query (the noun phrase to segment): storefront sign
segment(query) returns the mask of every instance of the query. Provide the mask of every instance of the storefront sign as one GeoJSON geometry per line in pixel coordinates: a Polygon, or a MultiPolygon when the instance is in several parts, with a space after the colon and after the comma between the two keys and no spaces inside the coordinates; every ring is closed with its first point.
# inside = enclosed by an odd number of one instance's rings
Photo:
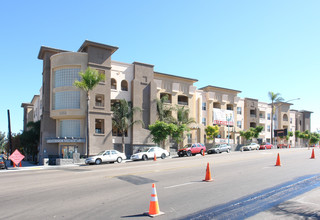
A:
{"type": "Polygon", "coordinates": [[[53,138],[51,139],[47,139],[47,143],[85,143],[86,139],[82,138],[53,138]]]}

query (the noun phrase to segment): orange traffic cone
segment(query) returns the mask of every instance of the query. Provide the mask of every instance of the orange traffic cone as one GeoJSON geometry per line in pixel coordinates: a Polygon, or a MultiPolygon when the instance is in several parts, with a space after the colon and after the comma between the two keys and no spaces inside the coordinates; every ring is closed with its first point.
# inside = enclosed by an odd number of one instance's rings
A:
{"type": "Polygon", "coordinates": [[[203,155],[201,156],[205,156],[205,151],[203,149],[203,155]]]}
{"type": "Polygon", "coordinates": [[[313,148],[312,151],[311,158],[309,159],[315,159],[315,155],[314,150],[313,148]]]}
{"type": "Polygon", "coordinates": [[[156,158],[156,152],[154,155],[154,161],[158,160],[156,158]]]}
{"type": "Polygon", "coordinates": [[[149,212],[147,214],[152,217],[153,217],[164,214],[163,212],[160,212],[158,201],[156,190],[155,184],[152,184],[152,191],[150,203],[149,208],[149,212]]]}
{"type": "Polygon", "coordinates": [[[13,161],[13,167],[16,167],[16,165],[13,161]]]}
{"type": "Polygon", "coordinates": [[[205,179],[203,181],[209,182],[214,180],[211,178],[211,174],[209,166],[209,163],[207,163],[206,174],[205,179]]]}
{"type": "Polygon", "coordinates": [[[22,167],[21,161],[19,164],[19,167],[22,167]]]}
{"type": "Polygon", "coordinates": [[[281,166],[280,157],[278,152],[278,154],[276,164],[275,166],[281,166]]]}

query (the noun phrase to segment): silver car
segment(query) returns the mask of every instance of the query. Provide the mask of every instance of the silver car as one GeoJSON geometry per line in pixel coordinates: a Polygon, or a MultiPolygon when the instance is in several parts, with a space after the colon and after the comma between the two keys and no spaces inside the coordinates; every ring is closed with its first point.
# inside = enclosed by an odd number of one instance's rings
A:
{"type": "Polygon", "coordinates": [[[116,162],[121,163],[123,159],[124,160],[126,159],[126,155],[125,154],[115,150],[105,150],[94,156],[88,157],[85,161],[86,164],[96,164],[98,165],[104,162],[116,162]]]}
{"type": "Polygon", "coordinates": [[[226,144],[221,144],[216,146],[212,148],[210,148],[207,152],[207,154],[220,153],[225,152],[229,153],[231,150],[231,146],[230,146],[226,144]]]}
{"type": "Polygon", "coordinates": [[[241,151],[248,151],[255,150],[259,150],[260,147],[261,146],[256,143],[251,143],[251,144],[244,146],[241,148],[241,151]]]}
{"type": "Polygon", "coordinates": [[[144,160],[153,159],[155,155],[158,159],[159,156],[161,159],[165,159],[165,158],[170,155],[168,151],[159,147],[149,147],[151,148],[147,148],[140,152],[136,153],[131,156],[131,160],[144,160]]]}

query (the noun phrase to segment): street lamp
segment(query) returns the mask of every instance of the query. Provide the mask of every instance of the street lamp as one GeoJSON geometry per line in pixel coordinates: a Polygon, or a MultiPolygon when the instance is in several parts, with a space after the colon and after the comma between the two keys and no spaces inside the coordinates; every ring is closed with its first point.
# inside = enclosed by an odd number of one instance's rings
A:
{"type": "Polygon", "coordinates": [[[226,116],[227,123],[228,129],[228,144],[229,146],[229,141],[230,137],[229,136],[229,132],[230,122],[232,118],[232,114],[229,114],[229,118],[227,114],[226,116]]]}

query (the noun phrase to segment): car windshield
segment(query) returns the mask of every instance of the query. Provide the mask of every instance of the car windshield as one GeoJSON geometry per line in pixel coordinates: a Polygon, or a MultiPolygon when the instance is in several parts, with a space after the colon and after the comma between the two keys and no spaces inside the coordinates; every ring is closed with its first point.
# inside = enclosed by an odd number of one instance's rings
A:
{"type": "Polygon", "coordinates": [[[96,155],[104,155],[102,154],[106,151],[101,151],[101,152],[96,155]]]}

